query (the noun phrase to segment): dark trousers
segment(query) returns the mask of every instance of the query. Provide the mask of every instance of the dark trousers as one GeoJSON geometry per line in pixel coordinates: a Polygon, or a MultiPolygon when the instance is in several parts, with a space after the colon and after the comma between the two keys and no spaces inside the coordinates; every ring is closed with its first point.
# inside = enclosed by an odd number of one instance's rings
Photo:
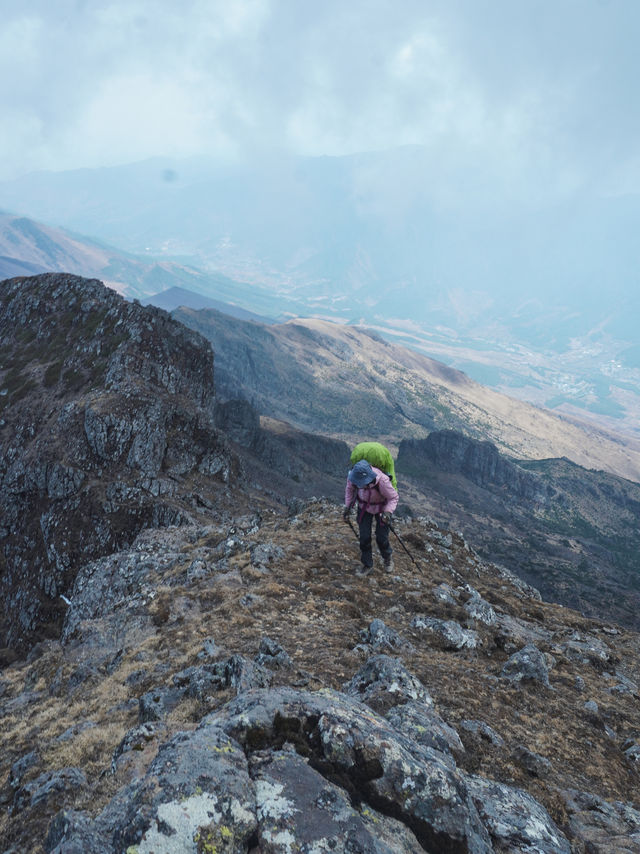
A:
{"type": "Polygon", "coordinates": [[[375,538],[379,550],[385,562],[391,558],[392,550],[389,544],[389,526],[381,521],[380,515],[375,515],[365,512],[360,515],[358,520],[359,528],[361,559],[362,564],[366,567],[373,567],[372,542],[372,524],[374,517],[376,520],[375,538]]]}

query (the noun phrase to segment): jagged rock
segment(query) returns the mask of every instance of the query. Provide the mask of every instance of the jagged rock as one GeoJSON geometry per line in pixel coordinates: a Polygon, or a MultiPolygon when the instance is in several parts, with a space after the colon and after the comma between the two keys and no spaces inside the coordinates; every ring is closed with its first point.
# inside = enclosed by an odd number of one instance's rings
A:
{"type": "Polygon", "coordinates": [[[146,775],[129,802],[125,813],[114,833],[115,844],[123,850],[135,844],[138,854],[149,854],[156,851],[194,851],[194,842],[203,849],[235,851],[246,850],[247,843],[257,827],[254,789],[249,777],[245,753],[217,727],[202,727],[192,733],[179,733],[159,750],[146,775]]]}
{"type": "Polygon", "coordinates": [[[207,341],[160,310],[128,302],[98,282],[61,273],[3,281],[0,339],[17,354],[16,393],[4,408],[0,444],[0,542],[6,563],[0,578],[0,593],[8,606],[0,644],[27,648],[49,624],[58,628],[64,612],[60,594],[69,598],[77,567],[129,545],[141,529],[188,523],[188,502],[177,502],[174,478],[193,472],[207,473],[221,483],[228,482],[239,467],[214,425],[213,353],[207,341]]]}
{"type": "Polygon", "coordinates": [[[640,766],[640,743],[634,743],[624,749],[624,753],[628,760],[635,765],[640,766]]]}
{"type": "Polygon", "coordinates": [[[282,548],[272,543],[261,543],[251,547],[250,552],[250,556],[251,562],[254,567],[265,569],[283,559],[285,554],[282,548]]]}
{"type": "Polygon", "coordinates": [[[367,805],[355,807],[346,791],[324,777],[305,759],[290,750],[272,752],[260,761],[251,761],[252,777],[255,781],[259,850],[265,854],[288,854],[293,851],[375,852],[379,854],[421,854],[424,850],[412,832],[402,823],[379,812],[367,805]]]}
{"type": "Polygon", "coordinates": [[[220,663],[191,666],[173,676],[172,680],[175,687],[183,691],[185,695],[192,698],[203,699],[215,692],[225,688],[229,684],[225,661],[220,663]]]}
{"type": "Polygon", "coordinates": [[[568,660],[585,664],[590,664],[600,669],[611,663],[615,663],[615,657],[611,650],[604,642],[592,635],[584,637],[578,633],[575,633],[572,638],[561,645],[560,651],[568,660]]]}
{"type": "Polygon", "coordinates": [[[422,632],[426,632],[433,636],[436,642],[442,649],[459,651],[465,648],[474,649],[480,645],[480,638],[476,631],[461,628],[460,624],[452,620],[443,620],[433,617],[418,615],[411,620],[411,627],[422,632]]]}
{"type": "Polygon", "coordinates": [[[255,659],[257,665],[271,669],[276,669],[290,667],[292,664],[291,658],[281,645],[273,639],[267,637],[263,637],[260,642],[258,653],[255,659]]]}
{"type": "Polygon", "coordinates": [[[19,812],[27,806],[34,807],[46,801],[53,800],[58,796],[73,789],[83,788],[88,782],[83,770],[73,767],[43,773],[34,780],[19,788],[15,795],[13,808],[15,812],[19,812]]]}
{"type": "Polygon", "coordinates": [[[435,599],[449,605],[457,605],[460,593],[444,582],[440,584],[432,590],[435,599]]]}
{"type": "Polygon", "coordinates": [[[359,635],[361,643],[369,645],[377,651],[411,649],[411,645],[394,630],[390,628],[380,619],[376,618],[370,624],[367,629],[363,629],[359,635]]]}
{"type": "Polygon", "coordinates": [[[490,743],[496,747],[505,747],[505,740],[491,727],[486,723],[481,721],[465,719],[461,721],[459,725],[461,729],[469,733],[479,741],[490,743]]]}
{"type": "Polygon", "coordinates": [[[120,757],[132,751],[143,751],[145,747],[163,731],[163,727],[153,722],[146,722],[129,730],[113,753],[111,764],[112,771],[115,771],[120,757]]]}
{"type": "Polygon", "coordinates": [[[158,688],[144,694],[140,697],[138,702],[139,708],[139,720],[141,724],[149,722],[160,721],[168,715],[183,699],[186,693],[183,688],[176,689],[168,688],[158,688]]]}
{"type": "Polygon", "coordinates": [[[203,722],[204,726],[220,726],[241,745],[277,749],[288,741],[296,745],[297,752],[313,756],[313,763],[328,779],[339,780],[360,800],[371,804],[381,812],[394,815],[411,828],[419,842],[427,849],[465,851],[469,854],[489,854],[492,850],[488,835],[467,793],[464,778],[440,759],[436,753],[416,744],[374,713],[340,693],[328,691],[318,695],[281,688],[270,691],[255,691],[243,695],[219,712],[212,713],[203,722]]]}
{"type": "Polygon", "coordinates": [[[529,644],[509,658],[502,669],[501,676],[515,683],[537,682],[549,687],[549,670],[545,657],[535,645],[529,644]]]}
{"type": "Polygon", "coordinates": [[[211,637],[207,638],[203,641],[202,651],[198,654],[198,658],[214,658],[218,653],[218,648],[214,639],[211,637]]]}
{"type": "Polygon", "coordinates": [[[543,778],[549,775],[553,769],[552,763],[547,759],[534,752],[530,751],[525,745],[517,745],[512,753],[513,759],[525,769],[531,776],[543,778]]]}
{"type": "Polygon", "coordinates": [[[25,773],[40,762],[40,757],[36,749],[34,749],[25,754],[13,763],[10,770],[9,779],[9,783],[14,790],[19,788],[25,773]]]}
{"type": "Polygon", "coordinates": [[[477,623],[481,623],[487,626],[492,626],[496,624],[498,620],[496,613],[492,606],[485,600],[480,595],[476,590],[470,588],[471,595],[463,607],[467,614],[470,621],[477,623]]]}
{"type": "Polygon", "coordinates": [[[456,761],[466,752],[457,731],[443,720],[433,707],[417,702],[409,702],[404,704],[392,707],[385,715],[386,719],[399,731],[412,739],[415,743],[440,753],[444,762],[455,768],[456,761]]]}
{"type": "Polygon", "coordinates": [[[263,688],[269,685],[271,680],[270,674],[258,663],[252,662],[244,657],[239,655],[234,655],[226,662],[225,671],[228,685],[236,690],[238,694],[258,688],[263,688]]]}
{"type": "Polygon", "coordinates": [[[517,854],[571,854],[571,848],[567,839],[556,826],[545,809],[526,792],[477,776],[469,776],[467,780],[472,798],[496,846],[496,850],[511,852],[517,854]]]}
{"type": "Polygon", "coordinates": [[[70,727],[57,737],[56,741],[61,742],[70,741],[83,732],[87,730],[96,728],[97,725],[94,721],[88,720],[70,727]]]}
{"type": "Polygon", "coordinates": [[[548,630],[529,621],[506,614],[501,614],[497,616],[497,630],[495,634],[496,643],[506,649],[506,643],[516,644],[521,647],[528,644],[535,644],[550,643],[553,635],[548,630]]]}
{"type": "Polygon", "coordinates": [[[426,439],[403,439],[399,448],[397,465],[407,470],[418,469],[428,470],[434,466],[444,471],[462,474],[478,486],[505,489],[517,499],[547,504],[552,492],[539,476],[525,470],[512,461],[501,455],[491,442],[474,440],[454,430],[433,430],[426,439]]]}
{"type": "Polygon", "coordinates": [[[618,681],[616,685],[609,688],[609,692],[613,694],[630,694],[637,698],[640,698],[640,689],[635,681],[631,680],[624,674],[619,671],[616,671],[616,677],[618,681]]]}
{"type": "Polygon", "coordinates": [[[109,841],[109,836],[102,825],[92,819],[86,813],[69,810],[62,810],[55,816],[50,825],[44,847],[47,854],[101,854],[113,854],[113,847],[109,841]]]}
{"type": "Polygon", "coordinates": [[[589,850],[603,854],[636,854],[640,849],[640,812],[631,805],[620,801],[609,802],[593,794],[571,789],[562,793],[569,816],[569,831],[586,846],[585,850],[589,850]]]}
{"type": "Polygon", "coordinates": [[[370,658],[344,687],[345,693],[360,700],[381,714],[385,714],[391,707],[411,702],[416,702],[427,707],[433,706],[433,700],[421,682],[406,669],[400,660],[386,655],[377,655],[370,658]]]}
{"type": "Polygon", "coordinates": [[[200,559],[194,559],[187,570],[187,582],[192,583],[207,577],[210,573],[210,570],[205,560],[200,559]]]}

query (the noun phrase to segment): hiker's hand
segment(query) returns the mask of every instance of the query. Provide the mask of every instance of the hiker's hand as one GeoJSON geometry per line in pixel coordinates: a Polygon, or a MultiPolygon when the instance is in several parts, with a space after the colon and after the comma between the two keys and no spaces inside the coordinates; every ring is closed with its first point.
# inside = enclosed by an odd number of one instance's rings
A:
{"type": "Polygon", "coordinates": [[[348,521],[350,516],[351,511],[351,507],[346,505],[344,506],[342,515],[344,521],[348,521]]]}
{"type": "Polygon", "coordinates": [[[390,525],[392,521],[392,514],[387,512],[383,512],[381,515],[381,521],[386,525],[390,525]]]}

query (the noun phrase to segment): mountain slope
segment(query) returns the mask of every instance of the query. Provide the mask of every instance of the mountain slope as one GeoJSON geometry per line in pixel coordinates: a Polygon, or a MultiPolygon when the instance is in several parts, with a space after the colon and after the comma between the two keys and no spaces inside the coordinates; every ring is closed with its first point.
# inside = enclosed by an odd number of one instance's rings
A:
{"type": "Polygon", "coordinates": [[[505,566],[540,590],[548,600],[640,630],[640,535],[637,524],[640,507],[640,485],[604,472],[586,470],[565,459],[518,461],[504,457],[490,442],[480,442],[451,431],[433,431],[426,440],[402,440],[398,455],[397,470],[402,473],[405,499],[431,517],[462,531],[483,557],[505,566]]]}
{"type": "Polygon", "coordinates": [[[633,480],[640,481],[640,441],[621,437],[587,424],[581,426],[544,410],[502,395],[470,380],[467,376],[423,355],[384,340],[364,329],[315,319],[299,319],[270,327],[229,318],[215,311],[176,310],[173,316],[211,341],[217,354],[217,386],[222,397],[243,397],[253,403],[258,411],[314,432],[322,432],[351,441],[373,436],[394,445],[402,438],[424,438],[432,429],[453,428],[479,439],[488,439],[509,455],[525,459],[565,457],[587,468],[602,469],[633,480]]]}
{"type": "MultiPolygon", "coordinates": [[[[638,771],[640,760],[640,635],[541,600],[539,593],[507,570],[484,561],[459,534],[422,517],[395,519],[394,571],[358,576],[358,544],[336,501],[298,498],[335,479],[347,446],[331,438],[309,436],[258,414],[246,401],[216,401],[209,343],[160,310],[127,302],[98,282],[52,274],[0,283],[0,474],[2,582],[17,581],[3,596],[13,632],[29,630],[35,607],[47,604],[56,614],[27,655],[1,650],[0,849],[37,854],[149,854],[153,851],[288,854],[292,851],[366,851],[388,854],[446,851],[452,854],[636,854],[640,840],[638,771]]],[[[526,510],[549,494],[544,462],[529,470],[473,447],[474,466],[457,466],[472,484],[494,493],[513,484],[512,500],[526,510]]],[[[598,511],[578,473],[565,466],[559,474],[585,517],[598,511]]],[[[604,478],[600,488],[616,491],[615,481],[604,478]]]]}
{"type": "Polygon", "coordinates": [[[58,633],[63,596],[70,593],[79,564],[125,547],[143,528],[186,523],[197,506],[209,508],[247,501],[242,492],[245,481],[290,498],[301,493],[299,483],[333,491],[341,487],[348,452],[344,443],[259,427],[259,417],[245,408],[215,406],[213,355],[205,339],[172,319],[165,311],[128,302],[98,281],[62,274],[47,274],[0,282],[0,590],[6,606],[0,621],[0,646],[26,650],[39,638],[58,633]],[[311,454],[306,465],[287,459],[293,445],[301,458],[310,444],[324,451],[316,464],[311,454]],[[239,439],[248,456],[246,476],[229,444],[239,439]]]}
{"type": "Polygon", "coordinates": [[[0,213],[0,279],[18,275],[30,275],[47,271],[68,273],[102,280],[109,286],[129,298],[148,297],[147,302],[152,302],[157,291],[176,289],[185,295],[187,304],[197,298],[207,301],[213,295],[220,297],[214,304],[231,312],[236,311],[245,318],[252,315],[227,303],[247,290],[247,286],[217,274],[208,274],[194,268],[169,261],[163,261],[132,255],[99,242],[93,239],[41,224],[27,218],[0,213]],[[201,296],[202,291],[210,296],[201,296]]]}
{"type": "Polygon", "coordinates": [[[170,312],[180,307],[184,307],[195,310],[210,309],[215,309],[233,317],[237,317],[244,320],[251,320],[268,324],[272,322],[269,318],[263,317],[228,303],[221,302],[183,288],[174,286],[164,291],[147,297],[140,302],[145,305],[153,305],[170,312]]]}
{"type": "Polygon", "coordinates": [[[41,644],[27,660],[3,669],[0,703],[5,748],[0,754],[1,841],[8,850],[40,852],[224,851],[284,854],[288,851],[372,851],[388,854],[446,851],[469,854],[635,854],[640,838],[638,789],[640,636],[541,601],[534,590],[479,559],[458,535],[422,520],[397,524],[417,563],[397,549],[394,576],[377,571],[365,579],[352,573],[356,542],[331,502],[314,501],[298,506],[294,516],[265,512],[212,521],[200,515],[194,526],[143,532],[128,550],[83,566],[71,595],[61,640],[41,644]]]}

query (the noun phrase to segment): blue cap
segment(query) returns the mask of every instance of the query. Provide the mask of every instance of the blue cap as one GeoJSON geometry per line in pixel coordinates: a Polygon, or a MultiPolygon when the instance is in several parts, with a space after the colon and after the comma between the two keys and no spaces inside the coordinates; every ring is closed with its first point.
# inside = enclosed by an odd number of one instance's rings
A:
{"type": "Polygon", "coordinates": [[[370,464],[365,460],[359,460],[350,471],[347,478],[358,488],[362,488],[373,481],[375,481],[376,476],[370,464]]]}

